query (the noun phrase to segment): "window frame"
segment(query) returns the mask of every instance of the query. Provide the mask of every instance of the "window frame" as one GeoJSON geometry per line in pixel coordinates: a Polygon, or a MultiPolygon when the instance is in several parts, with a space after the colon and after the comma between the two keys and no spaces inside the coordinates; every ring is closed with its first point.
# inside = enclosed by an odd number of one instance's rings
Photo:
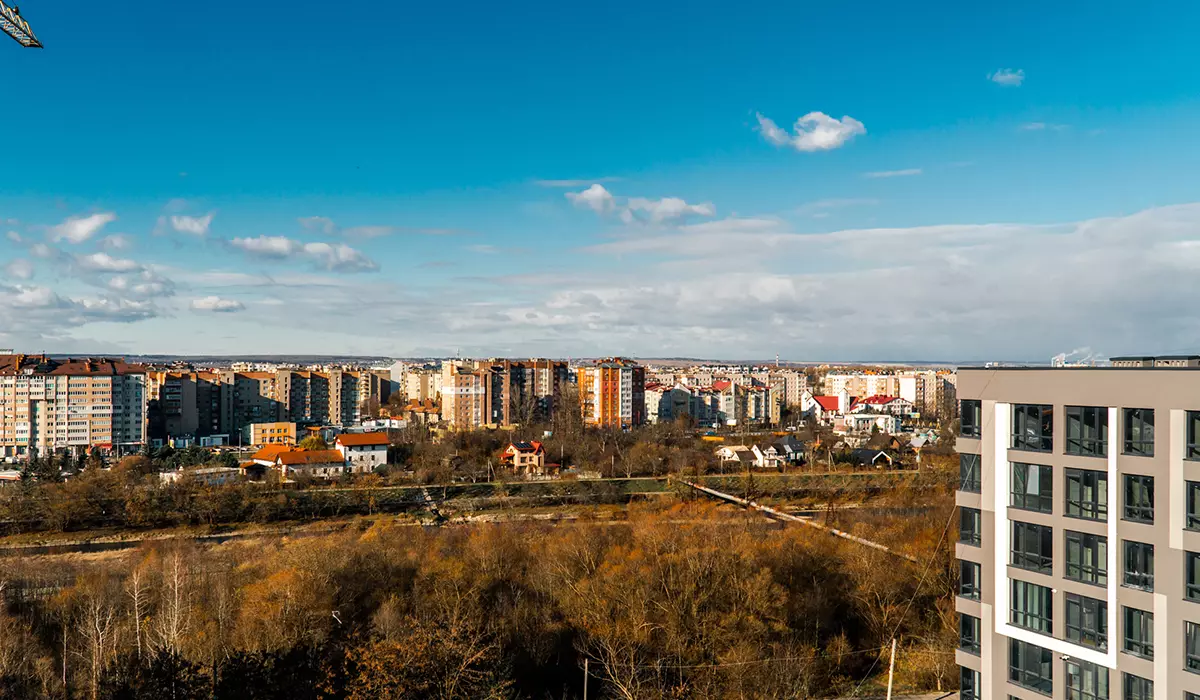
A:
{"type": "Polygon", "coordinates": [[[1153,681],[1123,671],[1122,696],[1124,700],[1154,700],[1153,681]]]}
{"type": "Polygon", "coordinates": [[[1187,411],[1185,414],[1185,442],[1184,459],[1191,461],[1200,461],[1200,411],[1187,411]]]}
{"type": "Polygon", "coordinates": [[[1107,601],[1067,592],[1064,597],[1065,636],[1066,640],[1081,646],[1102,651],[1108,651],[1107,601]],[[1093,624],[1088,626],[1089,617],[1093,624]]]}
{"type": "Polygon", "coordinates": [[[1138,542],[1132,539],[1123,539],[1121,543],[1121,585],[1127,588],[1135,588],[1139,591],[1154,592],[1154,545],[1146,542],[1138,542]],[[1136,567],[1129,567],[1130,562],[1135,563],[1136,567]]]}
{"type": "Polygon", "coordinates": [[[1126,521],[1153,525],[1154,521],[1154,477],[1149,475],[1135,474],[1122,474],[1122,519],[1126,521]],[[1143,502],[1131,503],[1131,496],[1137,497],[1148,496],[1149,506],[1143,502]]]}
{"type": "Polygon", "coordinates": [[[1019,462],[1011,463],[1009,491],[1009,506],[1016,509],[1049,514],[1053,512],[1053,489],[1054,475],[1053,466],[1019,462]],[[1032,494],[1027,491],[1031,483],[1030,472],[1036,472],[1038,493],[1032,494]],[[1023,492],[1019,492],[1018,486],[1019,474],[1023,476],[1024,486],[1023,492]]]}
{"type": "Polygon", "coordinates": [[[959,559],[959,573],[960,575],[958,596],[968,600],[973,600],[977,601],[981,600],[982,573],[981,564],[969,560],[959,559]],[[972,576],[968,577],[963,574],[970,568],[973,572],[972,576]],[[973,579],[968,585],[968,578],[973,579]]]}
{"type": "Polygon", "coordinates": [[[1184,553],[1184,568],[1185,588],[1184,595],[1186,600],[1196,602],[1200,602],[1200,554],[1188,551],[1184,553]]]}
{"type": "Polygon", "coordinates": [[[1010,554],[1009,565],[1028,571],[1049,575],[1053,575],[1053,527],[1011,519],[1010,554]],[[1037,552],[1024,547],[1036,540],[1037,552]]]}
{"type": "Polygon", "coordinates": [[[1064,578],[1070,580],[1101,587],[1107,587],[1108,578],[1107,563],[1107,552],[1108,544],[1106,536],[1069,530],[1064,530],[1064,578]],[[1078,563],[1072,563],[1071,555],[1073,544],[1078,547],[1078,563]],[[1092,551],[1092,564],[1086,563],[1084,553],[1092,551]],[[1090,539],[1093,546],[1087,546],[1090,539]]]}
{"type": "Polygon", "coordinates": [[[1154,566],[1155,548],[1153,544],[1130,540],[1122,540],[1122,585],[1126,587],[1150,592],[1154,592],[1154,566]],[[1130,562],[1140,565],[1131,569],[1130,562]]]}
{"type": "Polygon", "coordinates": [[[1104,471],[1076,468],[1065,468],[1064,473],[1064,516],[1096,522],[1106,522],[1108,518],[1108,473],[1104,471]],[[1077,481],[1081,499],[1073,501],[1071,497],[1072,483],[1073,479],[1077,481]],[[1090,500],[1083,500],[1084,491],[1092,489],[1094,498],[1090,500]]]}
{"type": "Polygon", "coordinates": [[[963,506],[959,506],[959,537],[958,542],[970,546],[981,547],[982,543],[982,513],[980,509],[963,506]],[[965,527],[968,517],[972,520],[973,527],[969,529],[965,527]]]}
{"type": "Polygon", "coordinates": [[[1053,689],[1053,668],[1054,654],[1048,649],[1017,639],[1010,639],[1008,658],[1008,680],[1015,685],[1052,697],[1053,689]],[[1036,653],[1041,659],[1031,658],[1036,653]]]}
{"type": "Polygon", "coordinates": [[[1184,620],[1184,631],[1185,641],[1183,651],[1185,670],[1193,673],[1200,674],[1200,624],[1190,621],[1184,620]]]}
{"type": "Polygon", "coordinates": [[[1010,448],[1024,451],[1047,453],[1053,451],[1053,405],[1045,404],[1013,404],[1010,448]]]}
{"type": "Polygon", "coordinates": [[[1107,458],[1108,427],[1108,408],[1095,406],[1064,406],[1064,453],[1068,455],[1107,458]],[[1079,435],[1072,437],[1072,424],[1078,426],[1079,435]],[[1089,428],[1093,435],[1088,436],[1089,428]]]}
{"type": "Polygon", "coordinates": [[[1122,652],[1152,661],[1154,657],[1154,613],[1135,608],[1123,606],[1122,623],[1123,630],[1122,639],[1122,652]],[[1133,636],[1129,633],[1135,629],[1139,631],[1138,637],[1133,636]]]}
{"type": "Polygon", "coordinates": [[[959,613],[959,638],[958,649],[977,656],[981,656],[981,619],[965,613],[959,613]]]}
{"type": "Polygon", "coordinates": [[[1009,623],[1020,628],[1049,636],[1053,636],[1053,589],[1034,583],[1015,578],[1011,580],[1009,623]],[[1034,597],[1041,605],[1041,610],[1031,610],[1034,606],[1028,603],[1034,597]],[[1018,607],[1018,601],[1024,604],[1018,607]]]}
{"type": "Polygon", "coordinates": [[[1109,669],[1099,665],[1073,658],[1069,658],[1064,661],[1065,685],[1065,699],[1070,700],[1109,700],[1109,669]],[[1072,687],[1072,681],[1077,678],[1081,681],[1078,687],[1072,687]],[[1091,690],[1088,690],[1086,680],[1090,676],[1091,690]],[[1074,673],[1071,666],[1075,667],[1074,673]]]}
{"type": "Polygon", "coordinates": [[[960,666],[960,687],[959,694],[960,700],[979,700],[980,696],[981,675],[979,671],[962,666],[960,666]],[[967,677],[971,679],[970,683],[966,682],[967,677]],[[964,689],[969,685],[969,690],[964,689]]]}
{"type": "Polygon", "coordinates": [[[1200,531],[1200,482],[1192,481],[1185,481],[1185,529],[1192,531],[1200,531]]]}
{"type": "Polygon", "coordinates": [[[982,480],[981,476],[982,464],[982,457],[980,454],[968,453],[959,453],[960,459],[960,491],[972,493],[981,493],[982,480]],[[968,470],[967,466],[972,460],[973,457],[974,463],[973,468],[968,470]],[[968,477],[973,477],[969,481],[968,477]]]}
{"type": "Polygon", "coordinates": [[[959,408],[960,414],[960,425],[959,436],[976,439],[981,438],[982,410],[982,400],[961,399],[959,408]],[[973,420],[968,420],[969,415],[973,420]],[[967,411],[969,405],[971,410],[967,411]]]}
{"type": "Polygon", "coordinates": [[[1122,408],[1122,454],[1132,456],[1154,457],[1155,418],[1154,409],[1140,408],[1122,408]],[[1147,426],[1149,430],[1150,438],[1146,438],[1147,426]],[[1138,437],[1134,439],[1135,427],[1138,437]]]}

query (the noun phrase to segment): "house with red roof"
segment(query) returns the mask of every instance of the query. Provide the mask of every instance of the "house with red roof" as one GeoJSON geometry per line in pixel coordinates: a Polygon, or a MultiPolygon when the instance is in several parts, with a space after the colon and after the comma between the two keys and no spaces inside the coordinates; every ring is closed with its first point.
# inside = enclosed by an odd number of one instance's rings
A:
{"type": "Polygon", "coordinates": [[[335,443],[335,449],[342,454],[350,473],[370,473],[380,466],[386,465],[390,440],[387,434],[382,432],[369,432],[365,433],[343,433],[337,436],[335,443]]]}
{"type": "Polygon", "coordinates": [[[914,406],[912,402],[906,399],[894,396],[877,395],[861,399],[850,412],[858,412],[899,416],[910,416],[914,411],[914,406]]]}
{"type": "Polygon", "coordinates": [[[518,473],[541,475],[545,473],[546,465],[545,461],[546,455],[543,443],[535,441],[529,442],[511,442],[500,454],[500,464],[511,467],[518,473]]]}

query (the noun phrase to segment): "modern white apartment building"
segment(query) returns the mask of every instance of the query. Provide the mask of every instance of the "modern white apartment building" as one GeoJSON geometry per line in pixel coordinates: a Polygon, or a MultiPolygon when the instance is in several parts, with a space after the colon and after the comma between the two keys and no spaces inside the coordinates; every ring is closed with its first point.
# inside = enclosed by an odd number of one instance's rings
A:
{"type": "Polygon", "coordinates": [[[1197,700],[1200,696],[1200,369],[1149,364],[1137,367],[960,369],[961,434],[957,441],[963,479],[956,497],[961,525],[956,548],[960,577],[956,606],[960,624],[959,663],[963,698],[1035,700],[1046,697],[1086,700],[1197,700]]]}

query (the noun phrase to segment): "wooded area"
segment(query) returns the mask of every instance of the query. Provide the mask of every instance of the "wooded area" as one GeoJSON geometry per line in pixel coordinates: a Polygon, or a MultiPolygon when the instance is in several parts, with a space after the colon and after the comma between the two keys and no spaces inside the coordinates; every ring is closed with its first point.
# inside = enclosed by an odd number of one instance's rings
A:
{"type": "Polygon", "coordinates": [[[915,517],[873,524],[877,536],[891,535],[927,565],[920,568],[874,550],[703,502],[631,507],[628,522],[543,526],[519,524],[421,529],[382,519],[340,533],[291,541],[230,543],[202,548],[169,546],[104,557],[0,559],[0,585],[7,606],[0,616],[0,696],[74,698],[581,698],[585,658],[592,674],[588,698],[798,698],[846,695],[887,667],[878,663],[894,633],[900,638],[896,687],[934,690],[954,683],[954,639],[952,534],[946,531],[952,500],[945,490],[919,498],[940,504],[915,517]]]}

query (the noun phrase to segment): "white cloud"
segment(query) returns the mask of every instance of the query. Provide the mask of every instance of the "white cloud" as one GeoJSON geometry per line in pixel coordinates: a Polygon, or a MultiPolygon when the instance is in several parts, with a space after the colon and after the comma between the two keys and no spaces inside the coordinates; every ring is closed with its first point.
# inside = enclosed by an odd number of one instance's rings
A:
{"type": "Polygon", "coordinates": [[[86,241],[108,224],[117,219],[116,215],[112,213],[99,213],[84,217],[70,217],[60,224],[50,228],[50,239],[55,242],[65,240],[71,243],[76,244],[86,241]]]}
{"type": "Polygon", "coordinates": [[[864,173],[864,177],[874,179],[913,176],[921,175],[923,171],[919,168],[906,169],[887,171],[877,171],[864,173]]]}
{"type": "Polygon", "coordinates": [[[1025,78],[1025,74],[1023,69],[1012,70],[1007,68],[998,70],[988,75],[988,79],[997,84],[1010,87],[1018,87],[1022,85],[1025,78]]]}
{"type": "Polygon", "coordinates": [[[39,286],[31,287],[15,287],[15,293],[9,298],[8,303],[12,306],[25,309],[40,309],[61,308],[69,304],[50,288],[39,286]]]}
{"type": "Polygon", "coordinates": [[[216,296],[209,296],[203,298],[195,299],[190,303],[190,308],[194,310],[211,312],[224,313],[242,311],[246,308],[243,303],[237,300],[227,299],[216,296]]]}
{"type": "Polygon", "coordinates": [[[115,258],[106,253],[101,252],[78,257],[75,262],[84,270],[95,272],[111,272],[115,273],[128,272],[141,269],[141,265],[135,261],[127,259],[115,258]]]}
{"type": "Polygon", "coordinates": [[[8,240],[19,244],[23,242],[22,236],[16,231],[9,231],[6,233],[6,237],[8,240]]]}
{"type": "Polygon", "coordinates": [[[772,120],[759,113],[755,113],[759,124],[758,129],[769,143],[778,146],[789,146],[798,151],[807,152],[830,150],[841,147],[855,136],[866,133],[864,123],[845,115],[839,120],[824,113],[813,111],[799,118],[795,123],[791,134],[777,126],[772,120]]]}
{"type": "Polygon", "coordinates": [[[569,192],[564,195],[575,207],[590,209],[598,214],[609,214],[615,209],[615,200],[613,196],[606,188],[599,184],[593,184],[582,192],[569,192]]]}
{"type": "Polygon", "coordinates": [[[794,214],[812,216],[819,219],[829,215],[829,211],[864,206],[875,206],[879,204],[879,200],[870,198],[831,198],[806,203],[793,210],[794,214]]]}
{"type": "Polygon", "coordinates": [[[269,236],[261,235],[256,238],[236,238],[230,241],[230,245],[254,256],[275,260],[306,259],[318,267],[337,272],[366,272],[378,270],[379,265],[361,252],[342,243],[312,242],[304,242],[282,236],[269,236]]]}
{"type": "Polygon", "coordinates": [[[32,262],[26,259],[19,258],[10,262],[4,268],[7,275],[20,280],[28,280],[32,278],[34,273],[34,268],[32,262]]]}
{"type": "Polygon", "coordinates": [[[1029,122],[1019,125],[1018,130],[1023,131],[1042,131],[1046,130],[1061,131],[1069,130],[1070,126],[1066,124],[1057,124],[1041,122],[1029,122]]]}
{"type": "Polygon", "coordinates": [[[305,230],[316,231],[328,235],[334,234],[338,229],[334,221],[328,217],[318,216],[311,216],[307,217],[301,217],[296,220],[305,230]]]}
{"type": "Polygon", "coordinates": [[[200,217],[181,215],[173,215],[169,217],[171,228],[177,232],[202,237],[207,235],[214,216],[212,212],[200,217]]]}
{"type": "Polygon", "coordinates": [[[641,198],[631,198],[622,212],[622,219],[628,223],[636,220],[647,221],[653,224],[659,224],[675,222],[693,216],[699,216],[710,217],[715,215],[715,206],[711,203],[706,203],[694,205],[688,203],[682,199],[673,197],[669,197],[656,200],[641,198]]]}
{"type": "Polygon", "coordinates": [[[477,244],[466,246],[466,250],[479,254],[496,254],[500,252],[496,246],[487,244],[477,244]]]}
{"type": "Polygon", "coordinates": [[[99,246],[106,250],[123,250],[131,247],[133,242],[131,237],[125,234],[113,234],[104,237],[98,241],[99,246]]]}
{"type": "Polygon", "coordinates": [[[556,179],[538,180],[534,183],[540,187],[553,188],[567,188],[580,187],[594,183],[609,183],[622,181],[622,177],[606,177],[587,179],[556,179]]]}
{"type": "Polygon", "coordinates": [[[716,213],[713,203],[691,204],[680,198],[670,197],[655,199],[636,197],[620,200],[600,184],[593,184],[582,192],[569,192],[564,195],[576,208],[589,209],[601,216],[616,213],[621,221],[628,224],[638,222],[657,225],[675,223],[693,216],[712,216],[716,213]]]}

